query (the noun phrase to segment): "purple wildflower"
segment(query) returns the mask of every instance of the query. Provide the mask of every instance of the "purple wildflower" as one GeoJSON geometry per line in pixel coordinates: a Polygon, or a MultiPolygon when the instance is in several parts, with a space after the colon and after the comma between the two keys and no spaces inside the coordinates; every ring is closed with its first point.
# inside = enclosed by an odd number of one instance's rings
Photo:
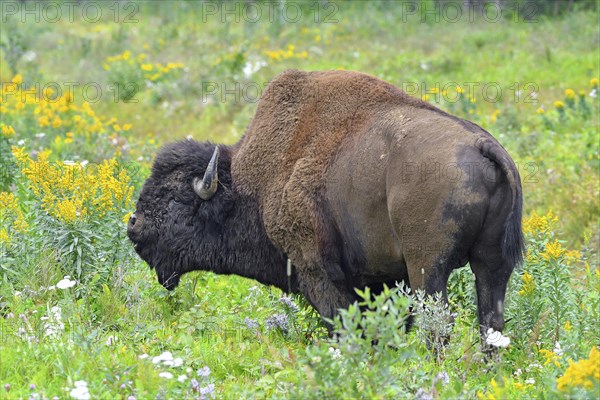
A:
{"type": "Polygon", "coordinates": [[[200,370],[199,369],[197,373],[199,377],[207,377],[211,374],[211,370],[210,369],[208,366],[204,366],[200,370]]]}
{"type": "Polygon", "coordinates": [[[450,381],[450,379],[448,373],[444,371],[442,371],[436,375],[434,379],[434,383],[437,382],[441,382],[443,386],[446,386],[450,381]]]}
{"type": "Polygon", "coordinates": [[[199,390],[199,382],[194,378],[192,378],[190,382],[192,389],[192,390],[197,391],[199,390]]]}
{"type": "Polygon", "coordinates": [[[202,387],[200,388],[200,392],[201,396],[205,398],[206,395],[211,395],[211,397],[214,397],[214,392],[215,388],[214,384],[211,383],[205,387],[202,387]]]}
{"type": "Polygon", "coordinates": [[[286,314],[275,314],[267,318],[265,322],[266,327],[271,330],[275,329],[279,329],[283,331],[283,332],[287,332],[289,327],[289,323],[288,318],[286,314]]]}
{"type": "Polygon", "coordinates": [[[422,388],[420,388],[417,392],[415,396],[416,399],[419,400],[433,400],[433,396],[426,391],[422,388]]]}
{"type": "Polygon", "coordinates": [[[256,330],[258,327],[258,323],[256,319],[252,319],[247,317],[244,320],[244,322],[247,328],[251,330],[256,330]]]}
{"type": "Polygon", "coordinates": [[[285,307],[287,312],[288,311],[289,311],[293,313],[298,312],[299,308],[298,307],[294,302],[291,297],[288,297],[285,293],[279,300],[285,307]]]}

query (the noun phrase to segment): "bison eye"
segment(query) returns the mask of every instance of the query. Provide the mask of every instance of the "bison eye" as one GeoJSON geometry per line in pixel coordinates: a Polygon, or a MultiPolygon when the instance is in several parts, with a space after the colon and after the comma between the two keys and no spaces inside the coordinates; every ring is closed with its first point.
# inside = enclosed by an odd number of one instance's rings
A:
{"type": "Polygon", "coordinates": [[[135,214],[135,213],[130,216],[128,224],[132,227],[135,226],[136,222],[137,222],[137,218],[135,214]]]}

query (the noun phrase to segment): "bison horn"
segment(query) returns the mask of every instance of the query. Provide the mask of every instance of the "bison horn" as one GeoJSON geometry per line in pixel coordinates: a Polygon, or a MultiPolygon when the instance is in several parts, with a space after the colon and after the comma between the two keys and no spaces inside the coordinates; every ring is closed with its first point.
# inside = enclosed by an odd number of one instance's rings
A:
{"type": "Polygon", "coordinates": [[[218,182],[218,168],[219,148],[220,147],[216,146],[213,154],[205,172],[203,179],[195,178],[193,182],[193,187],[195,192],[201,199],[205,200],[209,200],[216,193],[218,182]]]}

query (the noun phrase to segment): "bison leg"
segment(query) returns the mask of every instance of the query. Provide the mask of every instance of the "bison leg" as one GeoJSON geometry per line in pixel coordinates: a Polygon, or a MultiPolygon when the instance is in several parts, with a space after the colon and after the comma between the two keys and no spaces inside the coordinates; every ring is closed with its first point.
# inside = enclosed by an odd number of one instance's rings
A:
{"type": "Polygon", "coordinates": [[[424,290],[428,295],[432,295],[438,292],[442,294],[444,300],[447,304],[447,284],[449,276],[452,270],[460,266],[458,265],[450,265],[451,263],[448,259],[442,258],[436,253],[428,253],[421,250],[416,250],[412,252],[409,251],[405,258],[406,258],[410,286],[413,291],[418,290],[424,290]]]}
{"type": "MultiPolygon", "coordinates": [[[[452,270],[459,266],[457,262],[453,262],[451,258],[443,257],[437,252],[427,252],[417,251],[415,252],[410,252],[405,256],[408,270],[410,286],[413,291],[418,290],[422,290],[426,293],[427,297],[432,296],[437,293],[441,293],[443,303],[448,306],[447,288],[447,284],[449,276],[452,270]]],[[[429,330],[423,332],[426,336],[426,343],[429,349],[433,349],[440,358],[445,345],[449,342],[450,337],[449,333],[453,322],[453,317],[450,316],[447,320],[437,320],[435,325],[429,330]]]]}
{"type": "Polygon", "coordinates": [[[337,284],[331,280],[323,268],[319,266],[315,268],[311,268],[311,272],[305,271],[299,275],[299,288],[310,304],[317,310],[321,317],[325,319],[328,330],[332,333],[333,326],[326,319],[332,320],[338,312],[338,310],[346,308],[356,300],[353,292],[346,288],[343,283],[337,284]]]}
{"type": "Polygon", "coordinates": [[[490,246],[483,243],[475,246],[471,254],[470,264],[472,270],[476,277],[476,286],[478,302],[478,314],[481,334],[485,335],[488,329],[492,328],[497,331],[502,331],[504,327],[504,303],[507,284],[513,268],[505,262],[500,246],[490,246]]]}

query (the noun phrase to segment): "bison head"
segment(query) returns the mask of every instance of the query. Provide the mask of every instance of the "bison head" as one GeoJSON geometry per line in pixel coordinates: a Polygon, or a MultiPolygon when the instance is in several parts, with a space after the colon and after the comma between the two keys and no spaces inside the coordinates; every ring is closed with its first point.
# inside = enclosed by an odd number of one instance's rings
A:
{"type": "Polygon", "coordinates": [[[222,149],[210,143],[200,143],[190,140],[173,143],[162,148],[155,160],[150,178],[145,182],[138,200],[135,212],[129,219],[127,231],[137,253],[156,271],[159,283],[171,291],[176,287],[182,274],[208,266],[218,252],[219,242],[223,236],[219,231],[231,208],[230,189],[229,156],[227,147],[222,149]]]}

